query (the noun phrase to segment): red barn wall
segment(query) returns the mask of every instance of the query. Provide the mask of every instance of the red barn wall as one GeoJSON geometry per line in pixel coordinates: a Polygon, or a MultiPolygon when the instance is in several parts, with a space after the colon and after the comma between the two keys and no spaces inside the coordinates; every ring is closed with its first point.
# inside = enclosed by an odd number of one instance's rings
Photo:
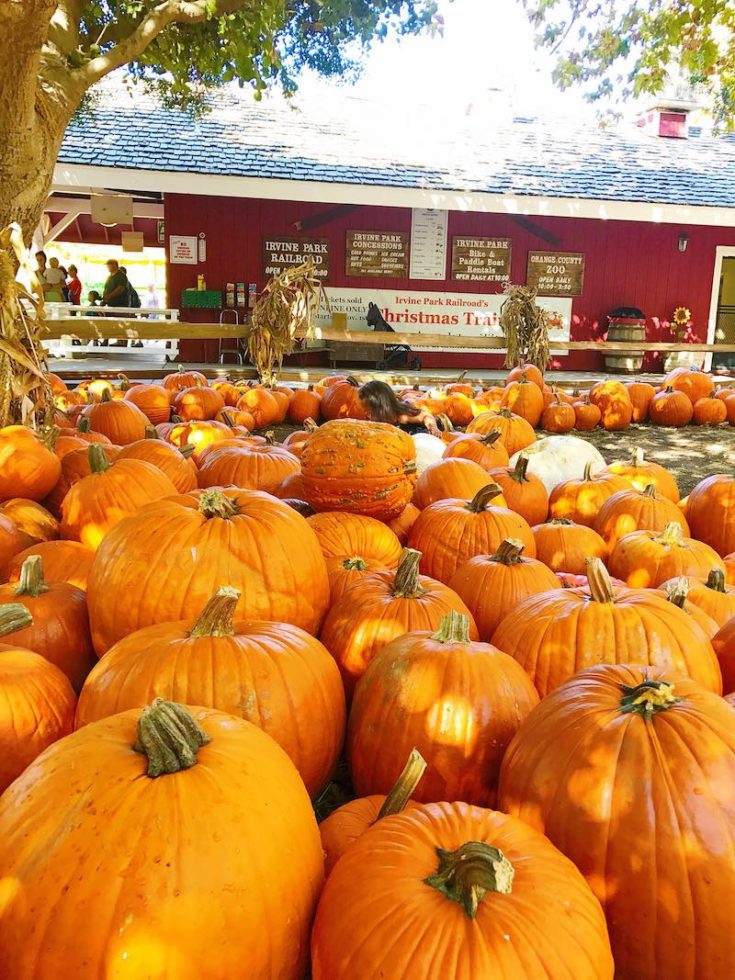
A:
{"type": "MultiPolygon", "coordinates": [[[[573,303],[571,340],[603,339],[607,330],[607,313],[617,306],[637,306],[647,314],[647,340],[671,339],[667,324],[676,305],[685,305],[692,311],[692,339],[706,340],[716,245],[735,245],[735,229],[623,221],[549,217],[533,217],[533,224],[559,238],[558,245],[551,246],[504,214],[449,212],[449,241],[454,236],[503,237],[512,238],[512,281],[525,283],[528,250],[582,251],[585,255],[584,292],[573,303]],[[683,233],[690,237],[686,252],[678,251],[678,236],[683,233]]],[[[195,286],[197,273],[204,273],[209,288],[221,288],[228,281],[254,282],[263,287],[262,244],[264,236],[299,236],[294,223],[335,207],[329,204],[175,195],[165,197],[166,235],[207,235],[207,261],[199,266],[169,265],[169,305],[179,306],[182,289],[195,286]]],[[[345,276],[345,231],[410,231],[411,209],[362,206],[340,215],[337,219],[303,233],[303,237],[330,239],[330,274],[326,285],[459,292],[499,292],[499,285],[467,283],[345,276]]],[[[500,354],[423,353],[424,366],[497,367],[503,363],[500,354]]],[[[557,362],[559,368],[601,369],[599,353],[573,352],[557,362]]],[[[182,355],[191,360],[216,358],[216,342],[182,344],[182,355]]],[[[186,310],[185,318],[203,320],[217,319],[211,311],[186,310]]]]}

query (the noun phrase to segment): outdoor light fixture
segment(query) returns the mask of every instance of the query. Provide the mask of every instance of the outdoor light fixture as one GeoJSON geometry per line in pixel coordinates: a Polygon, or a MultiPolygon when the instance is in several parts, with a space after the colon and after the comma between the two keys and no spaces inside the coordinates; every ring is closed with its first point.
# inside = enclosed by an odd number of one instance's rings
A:
{"type": "Polygon", "coordinates": [[[689,241],[689,236],[685,233],[680,233],[678,237],[678,250],[681,252],[685,252],[687,249],[689,241]]]}

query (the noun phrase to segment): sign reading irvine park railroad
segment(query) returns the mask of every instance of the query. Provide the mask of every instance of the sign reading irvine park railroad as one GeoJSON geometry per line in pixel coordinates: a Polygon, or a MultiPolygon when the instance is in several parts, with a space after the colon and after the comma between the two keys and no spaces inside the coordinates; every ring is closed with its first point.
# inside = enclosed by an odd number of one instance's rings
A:
{"type": "Polygon", "coordinates": [[[319,278],[326,279],[329,273],[329,241],[325,239],[301,239],[282,237],[276,238],[265,238],[263,242],[263,263],[264,275],[266,279],[280,274],[290,266],[298,265],[303,262],[309,257],[313,259],[315,275],[319,278]]]}
{"type": "Polygon", "coordinates": [[[528,257],[527,285],[536,287],[538,296],[581,296],[583,288],[585,259],[584,253],[555,253],[536,251],[530,251],[528,257]]]}
{"type": "Polygon", "coordinates": [[[491,282],[506,281],[510,279],[511,239],[489,238],[454,237],[452,241],[452,265],[451,276],[453,280],[491,282]]]}
{"type": "Polygon", "coordinates": [[[346,239],[346,274],[353,276],[373,276],[380,277],[389,276],[404,278],[408,275],[408,249],[409,237],[407,233],[393,232],[378,232],[348,231],[346,239]]]}

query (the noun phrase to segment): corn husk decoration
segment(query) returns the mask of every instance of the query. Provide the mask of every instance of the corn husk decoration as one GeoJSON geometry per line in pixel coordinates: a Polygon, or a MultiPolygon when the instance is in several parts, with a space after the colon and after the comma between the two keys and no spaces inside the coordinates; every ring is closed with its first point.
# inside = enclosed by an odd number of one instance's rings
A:
{"type": "Polygon", "coordinates": [[[506,341],[507,352],[505,362],[506,367],[513,367],[523,362],[534,364],[544,373],[549,363],[549,326],[548,313],[536,304],[536,291],[533,287],[519,286],[508,283],[505,288],[506,298],[501,306],[500,317],[500,325],[506,341]]]}
{"type": "Polygon", "coordinates": [[[261,383],[268,386],[275,386],[284,355],[292,352],[296,335],[308,338],[314,336],[316,320],[323,302],[329,305],[319,279],[315,276],[313,259],[307,258],[302,264],[287,269],[270,280],[254,306],[248,340],[249,355],[258,372],[261,383]]]}
{"type": "Polygon", "coordinates": [[[0,231],[0,427],[12,424],[26,424],[39,428],[51,422],[54,408],[52,395],[47,375],[46,355],[40,341],[45,324],[42,296],[36,297],[22,281],[23,276],[30,285],[36,280],[29,253],[24,244],[20,227],[15,223],[0,231]]]}

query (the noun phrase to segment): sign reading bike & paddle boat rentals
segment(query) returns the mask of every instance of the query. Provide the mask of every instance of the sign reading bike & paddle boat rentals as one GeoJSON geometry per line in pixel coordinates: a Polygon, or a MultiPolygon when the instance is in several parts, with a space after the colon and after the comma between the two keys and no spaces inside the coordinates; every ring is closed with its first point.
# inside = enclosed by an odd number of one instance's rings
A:
{"type": "MultiPolygon", "coordinates": [[[[347,329],[351,331],[368,330],[365,318],[370,301],[376,303],[388,324],[398,333],[423,333],[475,337],[502,337],[499,318],[502,304],[505,298],[503,294],[483,294],[411,291],[362,288],[356,289],[327,287],[325,291],[333,313],[345,313],[347,320],[347,329]]],[[[539,297],[538,305],[549,312],[551,319],[550,340],[569,340],[572,303],[571,298],[555,297],[539,297]]],[[[332,317],[324,305],[316,324],[323,328],[331,328],[332,317]]]]}

